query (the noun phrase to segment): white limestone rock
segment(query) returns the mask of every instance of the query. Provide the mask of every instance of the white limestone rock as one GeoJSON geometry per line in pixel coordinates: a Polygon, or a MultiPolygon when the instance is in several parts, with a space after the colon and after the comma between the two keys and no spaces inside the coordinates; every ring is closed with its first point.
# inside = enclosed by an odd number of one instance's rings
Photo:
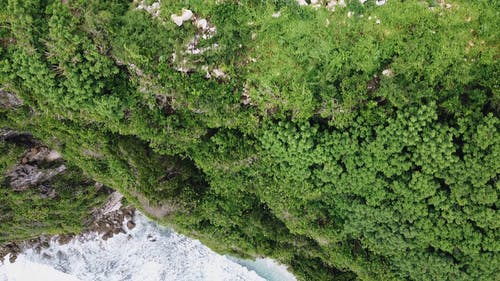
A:
{"type": "Polygon", "coordinates": [[[304,0],[297,0],[298,5],[301,6],[306,6],[309,4],[304,0]]]}
{"type": "Polygon", "coordinates": [[[394,76],[394,74],[392,70],[393,69],[385,69],[382,71],[382,75],[383,75],[390,78],[394,76]]]}
{"type": "Polygon", "coordinates": [[[192,16],[193,18],[193,13],[191,10],[183,8],[180,16],[176,14],[172,14],[171,16],[171,20],[178,26],[182,26],[185,21],[191,20],[192,16]]]}

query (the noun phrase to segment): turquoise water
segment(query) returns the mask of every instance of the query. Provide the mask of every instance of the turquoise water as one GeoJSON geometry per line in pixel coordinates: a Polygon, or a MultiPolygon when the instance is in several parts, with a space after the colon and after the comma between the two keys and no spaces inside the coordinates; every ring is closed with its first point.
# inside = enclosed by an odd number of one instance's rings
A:
{"type": "Polygon", "coordinates": [[[167,228],[158,225],[139,213],[135,217],[136,227],[124,234],[119,234],[103,242],[97,234],[89,234],[75,238],[69,243],[65,245],[60,245],[56,242],[52,242],[49,248],[45,249],[38,253],[30,249],[22,253],[14,264],[7,263],[0,266],[0,281],[48,280],[53,281],[65,280],[77,281],[158,281],[162,280],[197,281],[265,281],[292,281],[296,279],[285,268],[268,259],[263,259],[255,261],[243,261],[217,254],[196,240],[190,239],[167,228]]]}

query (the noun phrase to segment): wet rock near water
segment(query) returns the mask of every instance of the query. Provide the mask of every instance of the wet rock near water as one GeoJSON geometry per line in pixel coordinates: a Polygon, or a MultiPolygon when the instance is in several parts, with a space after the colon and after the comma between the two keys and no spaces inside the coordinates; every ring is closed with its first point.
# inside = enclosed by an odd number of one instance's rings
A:
{"type": "Polygon", "coordinates": [[[75,236],[74,234],[62,234],[57,236],[57,241],[60,245],[64,245],[69,243],[75,236]]]}
{"type": "MultiPolygon", "coordinates": [[[[136,225],[134,221],[135,213],[135,208],[131,206],[121,206],[118,210],[110,212],[100,216],[99,219],[91,223],[80,235],[83,235],[91,233],[96,233],[101,236],[101,239],[106,240],[120,233],[127,233],[127,229],[129,230],[133,229],[136,225]]],[[[64,245],[69,243],[78,236],[74,234],[59,234],[61,235],[49,236],[44,236],[20,242],[11,242],[1,245],[0,246],[0,262],[4,262],[4,258],[9,255],[9,260],[11,263],[15,261],[21,252],[26,249],[32,249],[38,253],[42,253],[42,249],[48,248],[51,242],[56,242],[60,245],[64,245]]]]}
{"type": "Polygon", "coordinates": [[[125,227],[132,229],[128,226],[135,225],[133,221],[135,212],[135,208],[128,206],[123,206],[121,202],[123,198],[122,194],[115,191],[109,195],[108,199],[101,208],[94,211],[91,217],[91,222],[86,224],[88,225],[87,232],[96,232],[100,235],[102,235],[102,239],[106,240],[116,234],[121,233],[126,233],[125,227]]]}
{"type": "Polygon", "coordinates": [[[90,232],[96,232],[101,235],[103,240],[107,240],[117,234],[127,232],[126,228],[131,229],[136,226],[133,220],[135,212],[135,208],[128,206],[120,206],[118,210],[109,211],[109,207],[110,209],[116,208],[110,205],[117,197],[112,194],[108,200],[104,207],[97,211],[96,212],[98,213],[94,215],[95,219],[89,227],[87,231],[90,232]]]}
{"type": "Polygon", "coordinates": [[[0,246],[0,262],[4,262],[5,257],[9,254],[9,262],[14,263],[18,255],[25,249],[34,249],[35,252],[40,253],[42,249],[48,248],[50,244],[51,236],[42,236],[40,237],[31,239],[23,241],[15,242],[11,242],[1,245],[0,246]]]}
{"type": "Polygon", "coordinates": [[[4,245],[0,246],[0,262],[4,262],[4,258],[8,255],[10,254],[9,262],[13,262],[16,260],[17,256],[21,251],[20,247],[19,246],[16,242],[11,242],[4,245]]]}
{"type": "Polygon", "coordinates": [[[130,230],[132,230],[136,225],[134,221],[129,220],[127,223],[127,228],[130,230]]]}
{"type": "MultiPolygon", "coordinates": [[[[8,187],[17,192],[22,192],[26,190],[38,190],[41,198],[49,200],[55,199],[58,195],[53,183],[53,178],[65,172],[67,168],[60,153],[49,148],[38,141],[29,133],[18,132],[4,127],[0,132],[0,142],[6,142],[18,144],[22,144],[26,149],[23,154],[19,157],[19,161],[4,174],[8,187]]],[[[97,233],[105,240],[117,234],[127,232],[127,228],[131,229],[135,227],[134,217],[136,209],[130,206],[122,206],[123,195],[112,190],[100,183],[95,182],[95,188],[109,194],[108,200],[103,206],[92,213],[83,224],[85,228],[81,235],[92,233],[97,233]]],[[[51,242],[56,242],[62,245],[70,243],[76,236],[75,234],[63,234],[47,237],[41,237],[20,242],[16,241],[0,244],[0,261],[3,261],[4,257],[8,255],[11,262],[15,261],[19,253],[26,249],[32,249],[36,252],[41,253],[43,248],[47,248],[51,242]]],[[[35,221],[32,226],[38,226],[39,222],[35,221]]]]}

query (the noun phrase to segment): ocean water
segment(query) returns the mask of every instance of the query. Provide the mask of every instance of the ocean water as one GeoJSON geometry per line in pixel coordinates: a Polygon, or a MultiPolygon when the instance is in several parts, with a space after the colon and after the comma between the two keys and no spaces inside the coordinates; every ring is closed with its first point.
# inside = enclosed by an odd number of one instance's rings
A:
{"type": "Polygon", "coordinates": [[[4,264],[0,264],[0,281],[63,281],[161,281],[165,280],[192,281],[296,281],[295,277],[287,271],[285,267],[269,259],[261,259],[254,261],[246,261],[216,254],[197,240],[190,239],[167,228],[158,225],[138,212],[135,217],[136,227],[125,234],[121,233],[105,241],[96,234],[88,234],[77,237],[65,245],[60,245],[56,242],[51,242],[50,247],[37,253],[30,248],[19,255],[15,263],[10,263],[6,257],[4,264]]]}

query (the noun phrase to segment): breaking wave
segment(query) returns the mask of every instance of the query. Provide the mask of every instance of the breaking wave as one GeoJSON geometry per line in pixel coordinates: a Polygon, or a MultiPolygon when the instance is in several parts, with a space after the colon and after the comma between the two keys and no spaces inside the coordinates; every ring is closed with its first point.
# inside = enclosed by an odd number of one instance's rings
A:
{"type": "Polygon", "coordinates": [[[108,281],[158,281],[162,280],[191,281],[265,281],[281,281],[296,280],[292,274],[286,271],[286,267],[277,264],[268,258],[255,261],[244,261],[216,254],[197,240],[190,239],[167,228],[158,225],[137,211],[135,218],[136,227],[124,233],[120,233],[105,241],[96,234],[89,234],[78,236],[65,245],[59,245],[56,241],[51,242],[50,247],[43,249],[38,253],[32,249],[28,249],[19,255],[15,263],[9,263],[7,257],[4,264],[0,266],[0,281],[14,281],[35,280],[108,281]],[[23,279],[25,274],[27,279],[23,279]]]}

